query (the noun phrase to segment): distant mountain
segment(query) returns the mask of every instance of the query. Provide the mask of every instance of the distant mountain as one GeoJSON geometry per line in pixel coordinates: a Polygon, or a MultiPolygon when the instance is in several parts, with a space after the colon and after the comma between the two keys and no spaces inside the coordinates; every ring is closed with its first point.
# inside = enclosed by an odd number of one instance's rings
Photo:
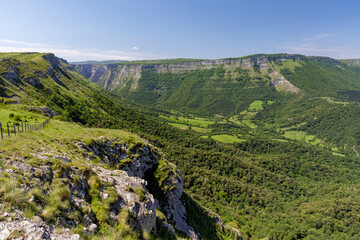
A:
{"type": "Polygon", "coordinates": [[[93,64],[81,65],[73,65],[76,71],[105,89],[137,104],[154,107],[160,110],[175,111],[209,117],[217,115],[222,115],[232,119],[241,118],[241,114],[255,101],[274,101],[276,105],[268,106],[265,110],[253,117],[252,121],[260,125],[268,124],[267,128],[280,129],[284,126],[307,123],[299,129],[304,130],[334,144],[339,148],[349,150],[349,146],[360,147],[360,126],[355,116],[358,116],[360,93],[360,68],[349,64],[355,61],[340,61],[325,57],[311,57],[293,54],[259,54],[244,57],[223,59],[179,62],[168,60],[161,63],[114,64],[102,65],[93,64]]]}
{"type": "Polygon", "coordinates": [[[360,59],[341,59],[343,60],[338,60],[341,62],[351,66],[360,66],[360,59]]]}
{"type": "Polygon", "coordinates": [[[100,61],[92,60],[87,60],[89,61],[72,62],[69,63],[72,64],[106,64],[121,63],[125,63],[129,61],[125,60],[114,60],[100,61]]]}

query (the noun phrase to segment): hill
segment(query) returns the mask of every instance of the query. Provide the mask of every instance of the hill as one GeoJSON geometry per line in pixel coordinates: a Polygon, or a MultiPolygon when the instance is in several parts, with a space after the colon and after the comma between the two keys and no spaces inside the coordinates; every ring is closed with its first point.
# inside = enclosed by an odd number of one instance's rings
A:
{"type": "MultiPolygon", "coordinates": [[[[225,223],[240,230],[244,239],[347,239],[356,238],[359,231],[359,160],[352,149],[347,152],[329,145],[332,141],[320,139],[304,130],[311,128],[305,120],[316,120],[312,114],[331,116],[328,111],[336,113],[343,111],[343,106],[348,107],[348,111],[356,111],[356,103],[342,98],[314,96],[290,82],[284,80],[287,91],[283,92],[276,90],[276,85],[263,87],[261,81],[251,77],[249,91],[258,87],[271,92],[276,98],[261,99],[248,94],[255,100],[238,107],[242,112],[231,112],[215,115],[198,112],[202,117],[163,108],[146,108],[139,105],[132,106],[116,95],[101,89],[77,73],[71,66],[52,55],[19,55],[3,54],[4,69],[0,76],[2,83],[2,109],[17,106],[21,108],[48,106],[59,115],[57,119],[78,123],[83,127],[53,120],[33,137],[27,136],[26,141],[37,140],[29,145],[20,142],[30,153],[39,152],[43,148],[55,148],[59,145],[61,151],[74,153],[74,165],[80,169],[81,164],[92,163],[91,158],[98,154],[94,151],[85,150],[78,154],[72,142],[95,146],[105,145],[99,135],[119,138],[119,145],[133,142],[127,136],[131,135],[140,141],[161,148],[168,162],[176,164],[182,175],[184,192],[179,199],[187,211],[186,223],[205,239],[235,239],[234,231],[214,219],[219,219],[212,211],[221,216],[225,223]],[[32,85],[27,74],[40,82],[32,85]],[[53,68],[57,81],[50,76],[53,68]],[[54,138],[52,131],[58,131],[59,136],[54,138]],[[120,133],[111,129],[124,129],[120,133]],[[86,139],[86,133],[91,137],[86,139]]],[[[146,190],[161,200],[163,191],[155,186],[159,181],[152,179],[158,175],[162,180],[172,169],[170,164],[158,168],[154,175],[144,175],[149,184],[146,190]]],[[[3,159],[22,154],[19,146],[4,145],[3,159]]],[[[290,65],[302,61],[308,61],[313,65],[318,60],[303,60],[301,55],[288,55],[297,59],[281,61],[291,70],[290,65]]],[[[349,124],[355,128],[344,135],[348,136],[358,129],[349,116],[343,126],[349,124]]],[[[261,77],[263,69],[256,71],[250,67],[245,74],[261,77]]],[[[112,224],[105,218],[108,227],[99,232],[112,234],[112,224]]],[[[113,170],[113,165],[100,161],[100,166],[106,170],[113,170]]],[[[318,124],[326,123],[337,127],[330,118],[323,118],[318,124]]],[[[288,80],[288,76],[279,69],[277,73],[288,80]]],[[[101,183],[105,190],[111,192],[112,187],[101,183]]],[[[130,231],[140,238],[148,238],[143,234],[130,231]]],[[[95,210],[101,210],[105,205],[95,205],[95,210]]],[[[46,196],[50,197],[51,189],[46,189],[46,196]]],[[[202,66],[215,63],[202,61],[202,66]]],[[[26,118],[19,113],[14,113],[21,118],[26,118]]],[[[338,132],[328,132],[338,137],[338,132]]],[[[98,192],[94,191],[96,204],[98,192]]],[[[12,168],[5,161],[6,169],[12,168]]],[[[65,215],[73,220],[76,216],[65,215]]],[[[341,86],[352,86],[346,82],[341,86]]],[[[145,71],[153,68],[144,66],[145,71]]],[[[334,61],[325,58],[320,61],[334,61]]],[[[349,89],[356,91],[356,85],[349,89]]],[[[86,204],[91,204],[91,200],[86,200],[86,204]]],[[[75,215],[82,216],[79,210],[75,215]]],[[[357,74],[355,70],[348,74],[357,74]]],[[[196,81],[196,75],[190,77],[196,81]]],[[[155,84],[158,78],[152,78],[155,84]]],[[[55,166],[51,160],[50,166],[55,166]]]]}

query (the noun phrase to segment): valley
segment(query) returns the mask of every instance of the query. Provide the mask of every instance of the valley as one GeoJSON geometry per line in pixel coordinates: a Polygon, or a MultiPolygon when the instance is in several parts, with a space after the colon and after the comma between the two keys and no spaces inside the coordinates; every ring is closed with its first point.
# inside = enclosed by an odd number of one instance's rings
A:
{"type": "MultiPolygon", "coordinates": [[[[50,117],[39,109],[47,107],[56,113],[44,129],[1,141],[0,189],[1,211],[14,215],[18,209],[23,220],[34,221],[38,215],[48,225],[55,225],[59,230],[50,234],[70,234],[86,239],[114,239],[118,234],[127,239],[357,239],[360,226],[359,213],[360,160],[357,154],[359,150],[359,103],[356,99],[360,86],[360,68],[329,58],[287,54],[256,55],[232,59],[206,60],[176,59],[172,60],[75,64],[71,65],[51,54],[31,53],[0,53],[0,122],[39,121],[50,117]],[[13,193],[18,194],[20,201],[10,201],[13,193]],[[92,222],[82,220],[86,214],[92,222]],[[121,180],[123,185],[111,184],[121,180]],[[183,215],[177,215],[176,206],[183,215]],[[136,166],[148,170],[138,171],[136,166]],[[95,223],[96,229],[89,227],[95,223]]],[[[0,224],[8,222],[1,219],[0,224]]]]}

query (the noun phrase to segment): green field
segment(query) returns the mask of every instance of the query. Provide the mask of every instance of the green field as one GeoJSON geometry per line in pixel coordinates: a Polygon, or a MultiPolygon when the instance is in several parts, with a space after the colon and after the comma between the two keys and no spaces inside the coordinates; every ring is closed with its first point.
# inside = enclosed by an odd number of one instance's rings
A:
{"type": "Polygon", "coordinates": [[[42,122],[46,120],[46,117],[42,116],[38,114],[14,108],[3,108],[6,106],[0,106],[0,122],[3,124],[9,122],[9,123],[16,122],[38,123],[42,122]]]}
{"type": "Polygon", "coordinates": [[[189,127],[187,125],[175,123],[167,123],[170,125],[178,128],[182,130],[187,130],[189,127]]]}
{"type": "Polygon", "coordinates": [[[252,102],[249,107],[249,110],[254,110],[258,111],[263,110],[263,101],[259,100],[256,100],[252,102]]]}
{"type": "Polygon", "coordinates": [[[170,122],[178,123],[183,124],[187,124],[193,126],[197,126],[203,128],[205,128],[215,123],[215,121],[208,120],[204,118],[198,118],[200,117],[195,118],[191,118],[181,117],[170,116],[160,115],[160,117],[169,121],[170,122]]]}
{"type": "Polygon", "coordinates": [[[202,133],[208,133],[212,131],[212,129],[203,128],[197,127],[191,127],[192,130],[202,133]]]}
{"type": "Polygon", "coordinates": [[[300,141],[304,141],[313,145],[317,145],[321,143],[321,139],[316,138],[316,136],[315,135],[311,135],[303,131],[288,131],[284,133],[284,137],[288,139],[300,141]]]}
{"type": "Polygon", "coordinates": [[[296,67],[301,67],[301,65],[299,61],[287,60],[286,61],[282,61],[281,63],[276,64],[276,65],[279,69],[279,70],[287,68],[288,69],[293,72],[294,72],[296,67]]]}
{"type": "Polygon", "coordinates": [[[246,140],[237,138],[237,137],[229,135],[224,134],[222,135],[215,135],[211,136],[214,140],[219,141],[225,143],[243,142],[247,141],[246,140]]]}

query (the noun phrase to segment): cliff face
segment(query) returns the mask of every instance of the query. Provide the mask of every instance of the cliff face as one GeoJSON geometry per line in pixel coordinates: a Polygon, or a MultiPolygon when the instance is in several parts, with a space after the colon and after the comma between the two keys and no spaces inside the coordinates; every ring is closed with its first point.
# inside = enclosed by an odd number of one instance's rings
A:
{"type": "MultiPolygon", "coordinates": [[[[172,64],[155,64],[151,65],[147,64],[143,65],[139,64],[111,64],[107,65],[85,64],[72,65],[75,70],[93,82],[98,84],[108,90],[121,89],[127,88],[132,90],[136,90],[138,86],[138,82],[142,75],[141,74],[143,70],[150,69],[154,69],[159,73],[167,73],[178,74],[185,73],[189,71],[217,68],[220,67],[231,71],[235,68],[247,69],[258,68],[263,75],[267,74],[267,70],[273,67],[273,62],[276,61],[280,62],[288,60],[305,60],[306,56],[291,54],[280,54],[275,56],[263,55],[258,55],[237,59],[227,59],[211,60],[192,62],[187,62],[172,64]]],[[[274,71],[271,75],[271,83],[278,91],[287,92],[292,92],[296,93],[301,91],[284,78],[278,71],[274,71]]]]}

